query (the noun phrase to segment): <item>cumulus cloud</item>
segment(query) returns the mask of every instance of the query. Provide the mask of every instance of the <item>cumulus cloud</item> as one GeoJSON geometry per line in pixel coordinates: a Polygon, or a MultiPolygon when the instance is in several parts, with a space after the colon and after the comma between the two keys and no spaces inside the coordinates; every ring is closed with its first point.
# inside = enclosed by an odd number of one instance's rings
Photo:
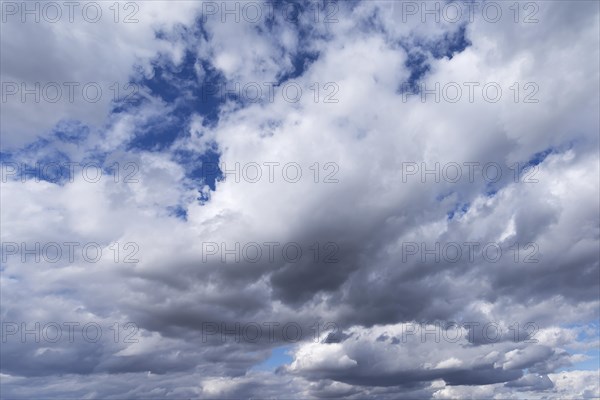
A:
{"type": "Polygon", "coordinates": [[[525,3],[499,5],[503,17],[491,23],[486,3],[477,3],[473,18],[423,17],[420,2],[361,1],[330,3],[297,2],[298,15],[279,2],[255,22],[240,13],[256,2],[234,2],[232,14],[223,17],[222,2],[135,2],[137,24],[114,23],[112,10],[102,3],[105,18],[93,25],[86,21],[25,23],[11,14],[2,25],[2,81],[23,83],[66,81],[131,84],[136,94],[127,104],[105,96],[99,101],[22,102],[18,93],[2,104],[2,226],[2,396],[9,398],[51,397],[104,398],[247,398],[251,397],[322,398],[589,398],[598,396],[599,225],[598,4],[586,1],[525,3]],[[53,162],[63,167],[60,177],[30,170],[53,162]]]}

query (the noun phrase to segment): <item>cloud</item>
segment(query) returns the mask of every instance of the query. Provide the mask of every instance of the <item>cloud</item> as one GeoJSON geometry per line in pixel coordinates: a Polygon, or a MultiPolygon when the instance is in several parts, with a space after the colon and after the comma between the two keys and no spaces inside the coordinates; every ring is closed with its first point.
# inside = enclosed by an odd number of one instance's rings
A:
{"type": "Polygon", "coordinates": [[[549,398],[598,396],[597,370],[584,371],[579,364],[597,350],[599,276],[598,259],[598,5],[588,2],[538,4],[537,24],[514,23],[512,9],[503,6],[504,18],[494,24],[477,14],[473,21],[429,23],[407,12],[412,3],[362,2],[336,3],[334,23],[314,22],[308,12],[289,22],[282,7],[257,22],[223,23],[210,2],[169,7],[163,2],[139,3],[138,24],[90,23],[24,24],[15,19],[3,25],[3,81],[68,80],[133,83],[139,92],[129,104],[73,102],[3,103],[2,230],[2,395],[11,398],[49,397],[214,398],[260,397],[319,398],[549,398]],[[72,178],[36,180],[20,168],[53,162],[77,164],[72,178]],[[292,346],[293,360],[270,371],[254,371],[280,346],[292,346]],[[503,90],[501,99],[493,103],[481,89],[490,82],[503,90]],[[56,242],[63,254],[50,263],[55,247],[35,259],[36,242],[41,250],[56,242]],[[102,173],[97,182],[81,171],[92,161],[102,173]],[[235,87],[261,87],[257,102],[235,87]],[[447,99],[458,86],[463,94],[456,102],[447,99]],[[52,341],[56,323],[61,327],[61,339],[52,341]],[[66,243],[77,243],[72,260],[66,243]],[[470,101],[468,82],[477,82],[470,101]],[[220,86],[228,93],[206,92],[220,86]]]}

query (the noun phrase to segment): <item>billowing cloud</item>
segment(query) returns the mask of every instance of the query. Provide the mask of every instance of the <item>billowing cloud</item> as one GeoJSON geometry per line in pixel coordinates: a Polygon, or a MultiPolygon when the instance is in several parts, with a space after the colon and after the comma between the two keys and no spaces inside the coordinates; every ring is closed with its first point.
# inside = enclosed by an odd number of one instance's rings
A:
{"type": "Polygon", "coordinates": [[[3,2],[2,69],[3,93],[1,218],[2,222],[2,396],[9,398],[183,398],[531,398],[598,397],[599,227],[599,6],[593,2],[475,3],[438,3],[372,1],[275,3],[207,2],[118,2],[119,18],[102,2],[103,17],[98,21],[21,22],[21,3],[3,2]],[[56,103],[9,91],[40,82],[95,82],[111,94],[94,103],[63,97],[56,103]],[[114,83],[134,94],[125,101],[114,101],[110,87],[114,83]],[[138,23],[120,21],[132,11],[138,23]]]}

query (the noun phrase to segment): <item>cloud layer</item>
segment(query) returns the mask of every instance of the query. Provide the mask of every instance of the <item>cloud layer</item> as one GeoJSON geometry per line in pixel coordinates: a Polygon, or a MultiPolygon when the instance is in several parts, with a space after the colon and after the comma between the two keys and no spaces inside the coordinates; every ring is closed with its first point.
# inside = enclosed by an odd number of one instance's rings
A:
{"type": "Polygon", "coordinates": [[[52,82],[96,83],[105,90],[98,102],[62,97],[56,103],[19,93],[3,98],[1,215],[2,219],[2,398],[107,398],[588,398],[598,397],[599,261],[599,47],[600,11],[597,2],[524,2],[515,7],[479,3],[458,17],[442,2],[427,9],[419,2],[353,2],[273,4],[254,20],[256,2],[230,2],[229,15],[221,2],[140,2],[130,9],[119,2],[119,23],[107,4],[99,21],[24,22],[3,3],[2,68],[3,91],[52,82]],[[114,99],[113,83],[132,97],[114,99]],[[132,10],[138,23],[121,23],[132,10]]]}

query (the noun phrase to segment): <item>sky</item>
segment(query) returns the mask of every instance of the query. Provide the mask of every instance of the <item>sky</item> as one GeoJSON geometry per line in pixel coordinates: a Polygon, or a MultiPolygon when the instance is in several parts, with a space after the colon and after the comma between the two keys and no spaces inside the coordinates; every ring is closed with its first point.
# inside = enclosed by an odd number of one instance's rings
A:
{"type": "Polygon", "coordinates": [[[0,259],[0,397],[8,399],[218,399],[222,398],[475,399],[559,399],[600,398],[600,4],[596,1],[283,1],[149,1],[1,2],[0,45],[1,114],[0,259]]]}

